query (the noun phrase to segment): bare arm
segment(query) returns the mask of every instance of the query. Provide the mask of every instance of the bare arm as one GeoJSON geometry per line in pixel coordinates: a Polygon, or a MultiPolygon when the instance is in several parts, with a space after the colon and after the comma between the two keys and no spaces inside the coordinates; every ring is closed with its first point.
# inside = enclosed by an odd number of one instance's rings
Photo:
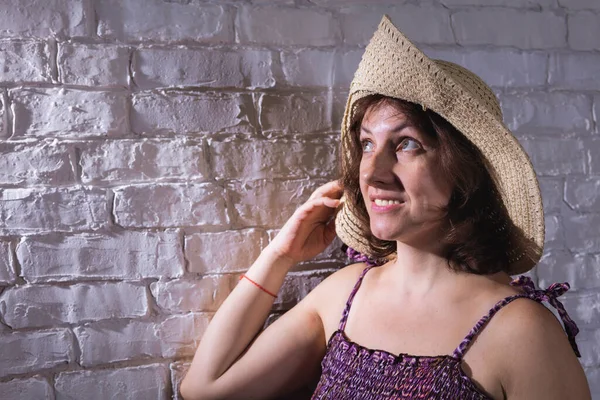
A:
{"type": "MultiPolygon", "coordinates": [[[[324,328],[317,311],[314,291],[255,338],[268,315],[274,299],[244,278],[231,293],[216,313],[203,336],[188,372],[181,385],[181,392],[186,400],[203,399],[267,398],[301,386],[316,374],[324,349],[324,328]]],[[[316,190],[309,200],[296,211],[277,236],[262,253],[246,274],[250,278],[273,293],[279,290],[288,271],[296,263],[313,257],[325,249],[335,236],[334,224],[331,219],[342,192],[337,182],[330,182],[316,190]]]]}
{"type": "Polygon", "coordinates": [[[591,400],[591,394],[585,374],[574,352],[560,323],[554,315],[542,305],[525,299],[515,300],[514,307],[507,307],[505,318],[498,347],[502,354],[499,357],[502,374],[502,384],[505,389],[508,400],[563,399],[591,400]]]}

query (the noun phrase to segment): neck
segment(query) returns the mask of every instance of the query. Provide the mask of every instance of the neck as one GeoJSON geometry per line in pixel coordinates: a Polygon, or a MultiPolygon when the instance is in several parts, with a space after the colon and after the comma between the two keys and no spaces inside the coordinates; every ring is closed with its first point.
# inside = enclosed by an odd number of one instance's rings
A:
{"type": "Polygon", "coordinates": [[[397,258],[389,264],[388,271],[391,275],[389,278],[399,287],[406,296],[417,299],[426,297],[432,293],[438,293],[444,288],[454,284],[459,277],[465,274],[453,271],[448,265],[448,261],[443,255],[441,246],[418,247],[402,242],[397,242],[397,258]]]}

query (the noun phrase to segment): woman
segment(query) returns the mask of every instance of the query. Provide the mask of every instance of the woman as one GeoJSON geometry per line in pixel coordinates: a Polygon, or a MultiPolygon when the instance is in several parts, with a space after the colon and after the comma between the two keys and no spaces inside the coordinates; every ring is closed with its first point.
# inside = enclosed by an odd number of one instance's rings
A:
{"type": "Polygon", "coordinates": [[[555,284],[547,290],[537,290],[527,278],[512,281],[510,276],[529,271],[539,259],[543,243],[543,212],[536,177],[528,158],[501,121],[500,109],[492,92],[477,76],[454,64],[428,59],[384,17],[368,47],[353,81],[342,128],[342,180],[321,186],[293,215],[244,276],[215,315],[205,333],[180,391],[185,399],[265,399],[283,395],[316,382],[313,399],[386,399],[390,398],[491,399],[587,399],[591,398],[574,339],[578,329],[555,298],[568,289],[568,284],[555,284]],[[290,311],[259,333],[287,271],[298,262],[310,259],[324,250],[337,234],[348,247],[348,254],[357,261],[329,276],[290,311]],[[540,303],[544,299],[559,309],[567,334],[550,311],[540,303]]]}

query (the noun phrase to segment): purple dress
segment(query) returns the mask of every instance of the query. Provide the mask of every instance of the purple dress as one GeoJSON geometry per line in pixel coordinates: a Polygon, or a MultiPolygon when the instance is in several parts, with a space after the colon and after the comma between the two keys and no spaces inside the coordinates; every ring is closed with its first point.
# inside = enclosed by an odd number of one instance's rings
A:
{"type": "MultiPolygon", "coordinates": [[[[517,298],[524,297],[540,302],[547,301],[557,309],[565,327],[566,333],[576,355],[581,357],[574,339],[579,330],[574,322],[570,319],[563,306],[556,298],[571,288],[568,283],[555,283],[545,290],[536,289],[530,278],[522,276],[512,281],[510,285],[521,287],[526,293],[509,296],[498,302],[472,329],[451,355],[429,356],[416,356],[403,353],[398,355],[382,350],[369,349],[349,340],[344,331],[353,298],[357,292],[366,273],[378,264],[371,260],[359,259],[367,262],[367,267],[363,270],[348,299],[337,331],[333,333],[328,342],[326,353],[322,361],[322,374],[315,391],[312,396],[311,400],[330,399],[342,400],[349,399],[377,400],[382,399],[492,399],[464,373],[461,367],[462,358],[474,338],[497,311],[517,298]]],[[[355,260],[357,255],[349,248],[349,253],[355,260]]]]}

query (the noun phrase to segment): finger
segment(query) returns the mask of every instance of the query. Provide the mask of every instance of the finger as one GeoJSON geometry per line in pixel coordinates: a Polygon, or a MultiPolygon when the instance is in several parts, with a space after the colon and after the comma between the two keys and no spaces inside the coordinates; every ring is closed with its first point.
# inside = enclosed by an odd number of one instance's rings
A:
{"type": "Polygon", "coordinates": [[[308,201],[299,208],[297,209],[298,215],[302,220],[316,211],[317,218],[322,216],[320,215],[326,210],[326,215],[330,215],[335,212],[335,210],[341,203],[339,199],[334,199],[326,197],[322,197],[308,201]],[[320,209],[318,211],[315,209],[320,209]]]}
{"type": "Polygon", "coordinates": [[[319,187],[313,192],[309,198],[309,200],[325,196],[339,198],[343,193],[343,188],[340,182],[337,180],[335,181],[331,181],[319,187]]]}

